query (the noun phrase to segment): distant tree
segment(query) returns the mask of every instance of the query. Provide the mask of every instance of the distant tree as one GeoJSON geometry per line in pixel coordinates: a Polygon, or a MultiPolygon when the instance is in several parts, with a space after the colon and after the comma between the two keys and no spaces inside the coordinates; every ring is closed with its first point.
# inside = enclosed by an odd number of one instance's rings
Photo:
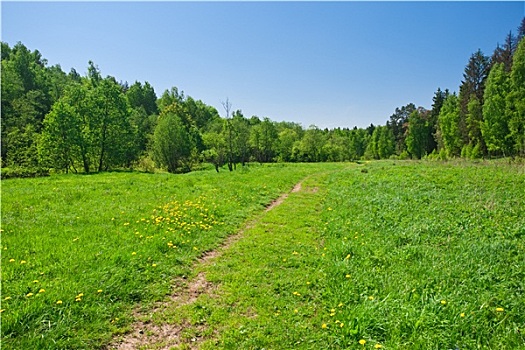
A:
{"type": "Polygon", "coordinates": [[[434,95],[433,100],[432,108],[430,112],[428,124],[429,124],[429,130],[428,130],[430,134],[428,143],[427,154],[431,154],[435,150],[442,148],[442,143],[441,136],[438,132],[438,122],[439,114],[443,105],[444,101],[449,94],[448,88],[443,92],[439,87],[434,95]]]}
{"type": "Polygon", "coordinates": [[[430,112],[422,108],[419,108],[412,112],[409,117],[407,134],[406,141],[407,150],[411,157],[414,158],[421,159],[426,154],[428,149],[429,135],[431,135],[428,119],[430,112]]]}
{"type": "Polygon", "coordinates": [[[445,100],[441,109],[438,120],[438,127],[443,143],[444,149],[448,157],[458,156],[461,154],[461,150],[464,144],[461,135],[459,127],[460,115],[458,98],[455,93],[449,95],[445,100]]]}
{"type": "Polygon", "coordinates": [[[479,100],[474,96],[469,102],[467,108],[467,127],[469,135],[469,144],[468,146],[470,151],[468,156],[472,158],[478,158],[486,153],[486,146],[484,140],[482,136],[481,128],[483,123],[483,117],[482,106],[479,100]]]}
{"type": "Polygon", "coordinates": [[[466,145],[470,143],[468,123],[467,124],[468,109],[468,105],[471,100],[475,98],[482,104],[486,78],[487,78],[490,68],[490,59],[481,52],[481,49],[472,54],[463,74],[463,80],[460,86],[459,99],[459,119],[458,126],[462,145],[466,145]]]}
{"type": "Polygon", "coordinates": [[[390,116],[389,122],[389,126],[391,129],[395,139],[395,150],[397,154],[400,154],[407,149],[406,148],[405,140],[407,132],[408,124],[408,119],[411,113],[416,110],[416,106],[412,103],[410,103],[405,106],[396,109],[394,114],[390,116]]]}
{"type": "Polygon", "coordinates": [[[506,112],[509,118],[510,137],[514,145],[514,151],[521,156],[525,156],[525,39],[522,38],[517,48],[513,58],[513,66],[510,75],[510,92],[507,97],[506,106],[506,112]]]}
{"type": "Polygon", "coordinates": [[[512,143],[509,137],[510,132],[508,122],[508,116],[506,113],[506,102],[507,96],[510,90],[510,78],[503,63],[496,63],[492,68],[488,77],[484,97],[485,102],[482,109],[484,118],[481,128],[482,135],[488,150],[491,154],[496,155],[500,154],[505,155],[509,155],[512,148],[512,143]]]}
{"type": "Polygon", "coordinates": [[[156,163],[160,166],[166,167],[169,173],[187,172],[191,170],[192,161],[196,153],[196,147],[195,142],[190,133],[187,127],[183,122],[181,115],[183,112],[179,106],[178,109],[166,109],[160,114],[157,126],[156,126],[153,138],[153,156],[156,163]]]}
{"type": "Polygon", "coordinates": [[[296,146],[295,152],[298,160],[300,161],[313,162],[319,162],[323,160],[322,148],[325,142],[325,137],[322,130],[315,125],[311,125],[305,132],[304,136],[301,140],[296,146]]]}
{"type": "Polygon", "coordinates": [[[172,105],[176,103],[182,103],[185,99],[184,93],[182,90],[180,93],[177,87],[173,87],[169,90],[165,90],[157,102],[159,113],[167,107],[172,105]]]}
{"type": "Polygon", "coordinates": [[[284,162],[290,162],[295,160],[293,156],[293,148],[295,143],[300,140],[300,136],[296,130],[292,128],[286,128],[278,133],[278,138],[279,138],[277,154],[278,154],[278,160],[284,162]]]}
{"type": "MultiPolygon", "coordinates": [[[[55,103],[51,111],[46,117],[44,121],[44,126],[38,152],[42,163],[58,170],[64,170],[67,174],[71,168],[76,172],[75,162],[82,157],[82,152],[87,147],[81,143],[85,141],[82,138],[82,118],[75,107],[71,106],[65,97],[55,103]]],[[[87,154],[83,154],[87,164],[87,154]]]]}
{"type": "Polygon", "coordinates": [[[250,155],[250,127],[249,122],[243,115],[241,110],[238,110],[233,113],[231,120],[231,124],[233,132],[233,147],[234,159],[235,163],[240,162],[243,167],[249,159],[250,155]]]}
{"type": "Polygon", "coordinates": [[[228,148],[227,157],[227,163],[229,171],[233,171],[234,157],[234,151],[233,146],[234,140],[234,135],[233,126],[230,117],[231,110],[232,104],[227,97],[226,101],[221,102],[226,113],[224,127],[227,143],[227,150],[228,148]]]}
{"type": "Polygon", "coordinates": [[[202,138],[205,146],[205,150],[202,153],[205,161],[210,163],[214,165],[216,171],[219,172],[220,167],[221,167],[225,164],[227,156],[227,151],[226,140],[221,133],[220,128],[215,128],[220,131],[211,130],[203,134],[202,138]]]}

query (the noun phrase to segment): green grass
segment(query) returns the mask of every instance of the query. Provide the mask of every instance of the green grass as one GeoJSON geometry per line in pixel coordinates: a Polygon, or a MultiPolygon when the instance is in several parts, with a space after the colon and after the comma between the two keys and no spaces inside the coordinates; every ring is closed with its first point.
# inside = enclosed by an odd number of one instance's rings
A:
{"type": "Polygon", "coordinates": [[[499,163],[448,163],[383,161],[363,164],[319,164],[254,167],[248,172],[224,173],[203,172],[181,175],[122,173],[2,181],[2,345],[9,349],[99,348],[117,334],[129,329],[132,308],[139,304],[146,310],[172,290],[177,276],[192,278],[202,272],[216,287],[211,294],[202,294],[194,303],[168,306],[153,316],[153,322],[191,325],[183,330],[181,348],[189,348],[195,338],[203,349],[393,349],[525,349],[525,171],[522,167],[499,163]],[[255,223],[222,255],[210,263],[192,268],[195,259],[255,218],[255,223]],[[263,206],[308,175],[300,192],[290,194],[283,204],[264,214],[263,206]],[[166,217],[186,222],[187,231],[166,222],[166,217]]]}
{"type": "Polygon", "coordinates": [[[291,194],[283,204],[268,213],[218,260],[201,268],[218,288],[212,295],[202,295],[195,303],[176,308],[155,317],[156,322],[189,323],[194,325],[183,334],[188,344],[192,338],[203,338],[203,349],[375,349],[525,349],[525,177],[523,168],[502,165],[461,163],[375,162],[309,178],[303,191],[291,194]]]}
{"type": "Polygon", "coordinates": [[[10,179],[2,182],[2,293],[1,297],[2,321],[2,349],[82,349],[97,348],[110,341],[113,334],[125,331],[132,321],[131,312],[134,306],[160,300],[171,291],[174,277],[190,274],[193,262],[204,252],[215,248],[229,235],[237,231],[244,220],[258,212],[281,193],[289,191],[295,183],[309,174],[324,169],[327,165],[298,165],[251,166],[248,170],[216,173],[212,170],[182,175],[130,173],[110,173],[91,175],[64,175],[33,179],[10,179]]]}

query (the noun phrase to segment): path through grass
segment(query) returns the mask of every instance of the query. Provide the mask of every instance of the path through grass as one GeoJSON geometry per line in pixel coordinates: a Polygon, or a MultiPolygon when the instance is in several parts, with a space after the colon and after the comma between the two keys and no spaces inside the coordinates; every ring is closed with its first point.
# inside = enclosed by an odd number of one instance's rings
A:
{"type": "Polygon", "coordinates": [[[216,173],[212,171],[190,173],[185,175],[126,173],[110,173],[90,175],[65,175],[34,179],[13,179],[2,181],[2,239],[1,246],[2,284],[1,289],[2,349],[95,349],[110,341],[113,334],[126,331],[133,320],[132,311],[137,304],[148,305],[170,293],[176,277],[190,274],[194,261],[204,253],[215,248],[230,235],[236,232],[246,219],[259,212],[282,193],[290,190],[296,182],[313,172],[342,165],[278,165],[252,166],[246,170],[216,173]]]}
{"type": "MultiPolygon", "coordinates": [[[[218,259],[197,269],[193,275],[204,276],[214,287],[191,303],[169,307],[152,318],[153,323],[184,324],[179,348],[268,349],[521,349],[525,348],[525,213],[525,177],[523,169],[491,164],[454,164],[403,162],[378,162],[349,168],[345,170],[312,177],[305,182],[302,192],[291,194],[284,203],[262,217],[260,221],[218,259]]],[[[162,343],[151,347],[162,348],[162,343]]]]}

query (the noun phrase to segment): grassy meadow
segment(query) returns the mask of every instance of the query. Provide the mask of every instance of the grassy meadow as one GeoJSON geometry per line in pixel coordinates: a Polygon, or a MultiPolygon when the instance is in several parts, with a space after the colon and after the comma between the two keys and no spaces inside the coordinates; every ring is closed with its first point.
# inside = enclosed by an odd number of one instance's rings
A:
{"type": "MultiPolygon", "coordinates": [[[[499,163],[383,161],[360,164],[295,164],[256,166],[235,173],[206,171],[180,175],[128,173],[52,176],[48,178],[3,180],[2,185],[2,347],[6,349],[98,349],[131,328],[132,310],[140,304],[145,311],[172,291],[175,279],[184,275],[189,281],[202,272],[216,288],[199,296],[195,302],[169,306],[149,316],[154,324],[185,324],[178,348],[273,349],[525,349],[525,171],[522,167],[499,163]],[[258,218],[223,254],[209,264],[193,265],[197,258],[254,219],[258,218]],[[263,212],[264,206],[305,178],[301,189],[269,212],[263,212]]],[[[163,348],[162,341],[142,348],[163,348]]]]}
{"type": "Polygon", "coordinates": [[[160,299],[170,292],[174,277],[188,275],[194,260],[205,252],[214,248],[226,237],[235,232],[246,219],[263,208],[282,193],[288,191],[300,180],[312,172],[326,169],[326,165],[255,165],[246,170],[231,172],[202,171],[183,175],[131,173],[106,173],[90,175],[63,175],[32,179],[11,179],[2,181],[2,240],[1,245],[2,287],[1,291],[2,349],[84,349],[97,348],[111,340],[111,334],[121,332],[131,321],[131,309],[138,303],[146,303],[160,299]]]}

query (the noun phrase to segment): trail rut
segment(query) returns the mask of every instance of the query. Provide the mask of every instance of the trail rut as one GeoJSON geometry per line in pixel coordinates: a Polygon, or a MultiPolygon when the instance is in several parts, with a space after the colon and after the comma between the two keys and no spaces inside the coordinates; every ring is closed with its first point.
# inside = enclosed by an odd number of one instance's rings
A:
{"type": "MultiPolygon", "coordinates": [[[[152,322],[153,315],[161,309],[186,305],[194,303],[200,295],[205,294],[212,295],[217,286],[206,280],[206,275],[202,271],[189,281],[179,278],[175,280],[176,290],[167,300],[159,304],[146,315],[136,311],[134,313],[136,320],[131,326],[132,331],[118,338],[105,349],[114,350],[157,349],[166,350],[184,344],[192,349],[197,349],[202,339],[198,337],[191,338],[189,342],[181,336],[183,332],[187,327],[194,327],[187,321],[176,324],[167,324],[157,325],[152,322]]],[[[242,237],[244,232],[254,227],[261,219],[263,213],[247,223],[235,234],[229,236],[219,248],[206,252],[195,263],[194,268],[210,263],[214,259],[219,258],[223,252],[242,237]]],[[[283,194],[268,205],[263,212],[267,212],[282,204],[288,198],[289,194],[301,191],[303,180],[294,186],[290,192],[283,194]]],[[[196,326],[197,330],[204,330],[204,325],[196,326]]]]}

